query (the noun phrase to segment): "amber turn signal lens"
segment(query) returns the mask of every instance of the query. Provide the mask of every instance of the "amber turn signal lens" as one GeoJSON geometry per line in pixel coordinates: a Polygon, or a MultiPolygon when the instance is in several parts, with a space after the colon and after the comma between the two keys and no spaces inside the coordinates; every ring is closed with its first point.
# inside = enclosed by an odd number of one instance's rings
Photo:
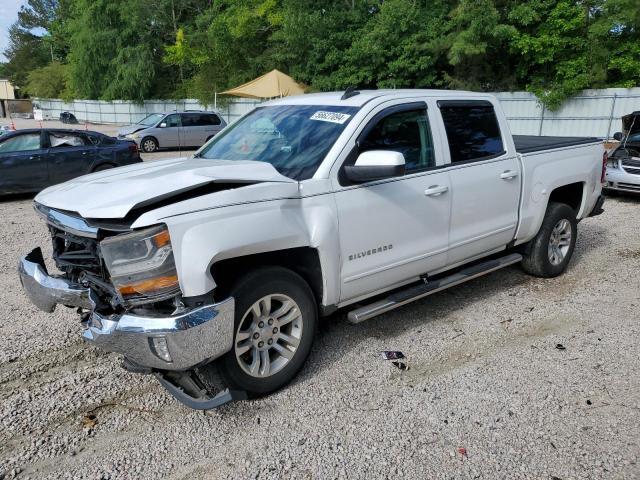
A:
{"type": "Polygon", "coordinates": [[[153,236],[153,241],[156,247],[159,248],[170,243],[170,238],[168,230],[163,230],[163,231],[153,236]]]}
{"type": "Polygon", "coordinates": [[[178,279],[176,275],[171,276],[165,276],[120,286],[119,290],[122,295],[129,295],[144,294],[156,291],[175,286],[178,284],[178,279]]]}

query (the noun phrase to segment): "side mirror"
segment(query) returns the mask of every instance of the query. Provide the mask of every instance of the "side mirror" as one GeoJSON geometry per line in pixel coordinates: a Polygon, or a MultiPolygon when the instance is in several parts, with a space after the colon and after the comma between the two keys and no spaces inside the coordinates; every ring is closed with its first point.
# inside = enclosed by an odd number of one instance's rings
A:
{"type": "Polygon", "coordinates": [[[159,127],[161,128],[165,128],[167,127],[167,123],[165,122],[161,122],[163,123],[160,123],[159,127]]]}
{"type": "Polygon", "coordinates": [[[613,136],[614,140],[618,141],[622,141],[623,137],[623,133],[621,132],[615,132],[613,136]]]}
{"type": "Polygon", "coordinates": [[[346,166],[345,171],[347,178],[354,183],[360,183],[388,178],[405,175],[405,160],[402,153],[393,151],[377,150],[372,150],[361,153],[353,166],[346,166]]]}

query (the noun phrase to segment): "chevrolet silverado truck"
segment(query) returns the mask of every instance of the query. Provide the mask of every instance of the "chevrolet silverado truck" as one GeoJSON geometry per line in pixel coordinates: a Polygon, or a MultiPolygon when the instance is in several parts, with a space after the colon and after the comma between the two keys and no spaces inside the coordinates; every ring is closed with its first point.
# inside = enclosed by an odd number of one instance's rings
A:
{"type": "Polygon", "coordinates": [[[59,273],[50,275],[39,247],[19,262],[19,275],[27,295],[38,308],[51,313],[58,303],[78,310],[85,340],[99,347],[123,355],[123,366],[133,372],[154,375],[171,394],[191,408],[209,409],[232,399],[262,396],[282,387],[296,375],[309,355],[320,318],[342,308],[350,322],[358,323],[457,284],[519,262],[526,273],[541,277],[556,277],[566,269],[575,247],[578,221],[603,212],[601,191],[606,163],[602,141],[592,138],[512,136],[499,103],[493,96],[481,93],[428,90],[349,91],[295,96],[261,104],[208,142],[189,159],[156,161],[88,175],[46,189],[35,198],[34,207],[48,225],[52,239],[52,259],[59,273]]]}

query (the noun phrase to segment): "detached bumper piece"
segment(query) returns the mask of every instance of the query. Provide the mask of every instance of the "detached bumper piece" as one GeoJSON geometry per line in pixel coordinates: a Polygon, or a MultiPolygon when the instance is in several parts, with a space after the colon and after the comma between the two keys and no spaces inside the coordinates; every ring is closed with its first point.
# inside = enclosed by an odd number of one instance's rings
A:
{"type": "Polygon", "coordinates": [[[18,270],[21,283],[25,292],[33,304],[41,310],[52,314],[57,304],[93,310],[96,305],[89,289],[73,284],[66,279],[49,276],[44,261],[41,248],[37,248],[21,259],[18,270]]]}
{"type": "Polygon", "coordinates": [[[172,396],[185,405],[193,409],[200,410],[208,410],[213,409],[234,401],[246,400],[248,396],[246,392],[242,391],[226,389],[221,389],[217,393],[213,393],[213,389],[206,385],[198,374],[196,369],[185,372],[170,372],[162,373],[156,372],[155,375],[160,383],[172,396]]]}
{"type": "Polygon", "coordinates": [[[145,371],[149,369],[167,371],[184,371],[221,356],[232,348],[234,320],[234,299],[230,297],[222,302],[185,310],[170,316],[143,316],[126,313],[106,316],[95,311],[96,303],[89,289],[73,283],[64,278],[52,277],[47,272],[40,249],[36,248],[19,262],[18,270],[21,282],[28,297],[40,309],[49,313],[53,312],[57,304],[80,308],[89,311],[85,323],[84,339],[108,351],[119,353],[145,371]]]}

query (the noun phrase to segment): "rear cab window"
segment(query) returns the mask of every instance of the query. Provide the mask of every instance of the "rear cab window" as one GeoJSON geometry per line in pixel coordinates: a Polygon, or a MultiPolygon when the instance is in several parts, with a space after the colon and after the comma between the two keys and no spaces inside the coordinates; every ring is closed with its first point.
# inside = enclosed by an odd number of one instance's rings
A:
{"type": "Polygon", "coordinates": [[[463,100],[440,100],[438,102],[447,136],[452,164],[456,163],[480,161],[498,157],[504,154],[505,150],[497,117],[492,104],[487,101],[463,100]]]}

